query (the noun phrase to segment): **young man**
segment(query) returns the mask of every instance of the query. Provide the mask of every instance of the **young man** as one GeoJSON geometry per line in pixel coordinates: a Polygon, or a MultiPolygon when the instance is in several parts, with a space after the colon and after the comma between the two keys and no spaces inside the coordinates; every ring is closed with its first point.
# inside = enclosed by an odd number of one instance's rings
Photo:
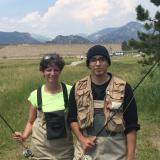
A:
{"type": "Polygon", "coordinates": [[[69,102],[69,109],[68,120],[70,124],[71,128],[77,139],[75,147],[75,154],[74,159],[77,160],[83,159],[84,155],[88,155],[91,159],[96,160],[133,160],[135,156],[136,140],[136,132],[139,128],[138,122],[137,109],[135,101],[132,90],[129,84],[123,80],[106,71],[111,64],[110,56],[107,50],[104,46],[99,45],[95,45],[88,50],[87,55],[86,65],[90,70],[90,75],[80,80],[75,84],[71,90],[69,102]],[[107,124],[100,134],[97,137],[97,133],[107,124]]]}

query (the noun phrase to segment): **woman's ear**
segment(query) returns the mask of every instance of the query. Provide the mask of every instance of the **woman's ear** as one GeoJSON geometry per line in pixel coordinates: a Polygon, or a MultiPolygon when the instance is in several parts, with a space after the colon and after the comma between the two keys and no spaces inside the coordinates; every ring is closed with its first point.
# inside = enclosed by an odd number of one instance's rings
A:
{"type": "Polygon", "coordinates": [[[44,72],[45,71],[40,70],[42,71],[40,71],[43,77],[45,77],[44,72]]]}

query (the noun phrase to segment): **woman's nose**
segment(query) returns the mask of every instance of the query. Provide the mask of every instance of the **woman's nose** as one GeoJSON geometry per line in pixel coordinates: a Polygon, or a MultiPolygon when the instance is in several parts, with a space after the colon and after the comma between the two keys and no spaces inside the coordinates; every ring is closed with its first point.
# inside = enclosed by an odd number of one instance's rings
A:
{"type": "Polygon", "coordinates": [[[51,70],[50,74],[53,75],[55,75],[55,71],[53,70],[51,70]]]}

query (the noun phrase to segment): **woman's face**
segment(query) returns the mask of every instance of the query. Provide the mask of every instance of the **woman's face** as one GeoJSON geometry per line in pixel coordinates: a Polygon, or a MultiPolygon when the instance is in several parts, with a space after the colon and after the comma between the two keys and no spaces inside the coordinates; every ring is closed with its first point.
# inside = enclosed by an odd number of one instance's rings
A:
{"type": "Polygon", "coordinates": [[[54,64],[50,65],[49,64],[48,68],[46,68],[43,72],[44,77],[48,83],[53,83],[58,82],[60,74],[61,74],[61,72],[59,68],[59,67],[54,64]]]}

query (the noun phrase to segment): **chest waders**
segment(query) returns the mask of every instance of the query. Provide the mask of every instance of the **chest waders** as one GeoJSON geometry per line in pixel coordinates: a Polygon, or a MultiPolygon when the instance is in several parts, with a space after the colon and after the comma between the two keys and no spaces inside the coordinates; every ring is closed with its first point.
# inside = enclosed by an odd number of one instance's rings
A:
{"type": "Polygon", "coordinates": [[[63,95],[64,102],[65,106],[65,110],[58,111],[52,112],[43,112],[42,109],[42,101],[41,88],[40,86],[37,90],[37,100],[38,108],[37,117],[33,125],[32,133],[31,148],[34,154],[34,155],[33,159],[38,160],[45,160],[43,159],[52,160],[72,160],[73,158],[73,145],[72,136],[69,129],[68,129],[66,120],[66,116],[68,100],[67,90],[65,84],[62,83],[63,95]]]}
{"type": "MultiPolygon", "coordinates": [[[[84,152],[81,145],[79,141],[78,140],[76,146],[75,151],[75,156],[74,160],[93,160],[126,160],[126,139],[124,134],[120,132],[119,133],[113,132],[106,132],[104,129],[96,139],[96,146],[92,148],[89,152],[84,153],[84,152]]],[[[100,128],[102,128],[105,122],[105,115],[103,111],[104,105],[104,101],[102,100],[93,100],[94,114],[94,120],[92,126],[85,129],[82,129],[81,132],[84,136],[88,137],[92,136],[96,136],[96,135],[100,128]]]]}

